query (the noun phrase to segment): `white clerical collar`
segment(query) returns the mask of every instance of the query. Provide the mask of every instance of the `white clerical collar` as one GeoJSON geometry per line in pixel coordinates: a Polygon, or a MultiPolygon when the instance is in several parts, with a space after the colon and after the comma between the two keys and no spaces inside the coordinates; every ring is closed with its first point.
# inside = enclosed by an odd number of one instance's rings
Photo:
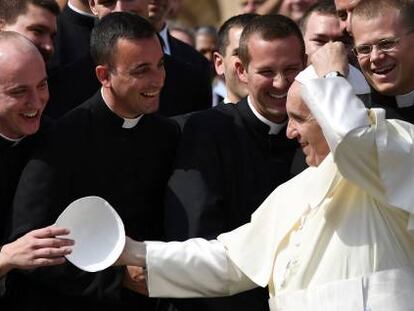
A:
{"type": "Polygon", "coordinates": [[[282,128],[286,125],[286,122],[280,123],[275,123],[267,119],[259,113],[251,103],[250,97],[247,97],[248,104],[250,108],[254,114],[260,121],[264,123],[270,127],[268,134],[278,134],[282,128]]]}
{"type": "Polygon", "coordinates": [[[70,0],[68,2],[68,4],[67,2],[69,8],[75,12],[81,15],[93,18],[95,18],[94,14],[88,13],[77,8],[72,4],[70,0]]]}
{"type": "Polygon", "coordinates": [[[223,102],[226,104],[233,104],[233,102],[229,100],[230,99],[226,96],[225,98],[224,96],[223,102]]]}
{"type": "Polygon", "coordinates": [[[414,105],[414,90],[404,95],[400,95],[396,96],[396,98],[397,106],[400,108],[409,107],[414,105]]]}
{"type": "Polygon", "coordinates": [[[127,118],[123,118],[124,120],[124,124],[123,122],[122,128],[130,129],[135,127],[138,123],[140,119],[141,119],[143,115],[141,113],[141,115],[135,118],[131,118],[131,119],[127,118]]]}
{"type": "MultiPolygon", "coordinates": [[[[142,118],[143,114],[142,114],[135,118],[127,118],[121,117],[124,121],[122,125],[122,128],[129,129],[133,128],[137,125],[141,118],[142,118]]],[[[101,88],[101,95],[106,106],[115,114],[116,114],[108,104],[106,100],[103,92],[103,88],[101,88]]]]}
{"type": "Polygon", "coordinates": [[[25,136],[21,137],[16,139],[10,138],[0,133],[0,137],[7,141],[8,141],[14,144],[11,145],[14,146],[18,144],[25,136]]]}
{"type": "Polygon", "coordinates": [[[168,28],[166,23],[165,23],[163,28],[162,29],[159,33],[159,34],[163,41],[163,49],[165,54],[170,55],[171,55],[171,51],[168,39],[168,28]]]}

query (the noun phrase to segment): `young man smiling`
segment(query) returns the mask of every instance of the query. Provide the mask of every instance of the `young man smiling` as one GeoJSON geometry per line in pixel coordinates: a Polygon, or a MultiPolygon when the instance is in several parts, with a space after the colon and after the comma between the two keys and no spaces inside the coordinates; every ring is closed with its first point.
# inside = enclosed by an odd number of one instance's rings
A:
{"type": "MultiPolygon", "coordinates": [[[[155,114],[159,104],[159,94],[164,82],[163,52],[154,28],[144,19],[132,13],[118,12],[103,17],[91,34],[91,53],[96,65],[96,74],[103,87],[91,98],[58,121],[50,132],[48,143],[39,150],[38,156],[28,162],[14,201],[13,233],[19,235],[34,227],[55,222],[56,218],[70,202],[83,196],[96,195],[103,197],[117,210],[125,224],[126,231],[135,237],[162,238],[164,190],[170,171],[179,130],[173,122],[155,114]],[[145,226],[138,229],[138,222],[145,226]]],[[[33,310],[54,310],[59,301],[66,301],[60,310],[72,310],[87,306],[91,309],[108,310],[130,309],[138,307],[143,310],[154,310],[157,302],[134,293],[137,286],[132,269],[112,269],[94,274],[86,274],[68,264],[58,270],[41,271],[36,275],[14,274],[16,289],[13,296],[17,309],[24,310],[28,306],[33,310]],[[19,297],[22,293],[27,297],[23,302],[19,297]],[[34,286],[42,282],[44,286],[34,286]]]]}
{"type": "Polygon", "coordinates": [[[46,62],[54,53],[54,37],[56,33],[56,18],[60,11],[57,3],[53,0],[16,0],[12,1],[6,0],[0,0],[0,30],[7,31],[14,31],[20,33],[31,41],[32,41],[41,53],[46,62]]]}

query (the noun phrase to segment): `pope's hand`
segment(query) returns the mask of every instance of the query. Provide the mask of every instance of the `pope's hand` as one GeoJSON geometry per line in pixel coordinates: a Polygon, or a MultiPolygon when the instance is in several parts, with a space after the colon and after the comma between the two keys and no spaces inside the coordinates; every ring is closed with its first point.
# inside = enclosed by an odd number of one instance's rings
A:
{"type": "Polygon", "coordinates": [[[141,267],[133,266],[127,266],[126,269],[123,282],[123,286],[131,290],[141,294],[144,295],[148,296],[148,291],[146,283],[145,269],[141,267]]]}
{"type": "Polygon", "coordinates": [[[328,42],[322,47],[313,53],[310,58],[310,61],[319,77],[324,77],[327,73],[335,71],[339,72],[345,76],[348,74],[349,68],[347,53],[345,46],[342,42],[328,42]]]}

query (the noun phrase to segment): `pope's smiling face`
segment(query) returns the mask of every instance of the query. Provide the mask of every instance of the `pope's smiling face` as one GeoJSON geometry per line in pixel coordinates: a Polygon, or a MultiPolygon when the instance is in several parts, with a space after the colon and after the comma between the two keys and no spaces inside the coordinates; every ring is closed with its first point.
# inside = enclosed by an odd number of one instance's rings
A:
{"type": "Polygon", "coordinates": [[[310,166],[318,166],[325,158],[329,153],[329,147],[323,135],[322,129],[314,118],[301,97],[300,92],[301,85],[296,80],[289,90],[287,102],[287,112],[289,119],[288,125],[286,133],[288,138],[297,140],[301,147],[306,157],[306,163],[310,166]]]}

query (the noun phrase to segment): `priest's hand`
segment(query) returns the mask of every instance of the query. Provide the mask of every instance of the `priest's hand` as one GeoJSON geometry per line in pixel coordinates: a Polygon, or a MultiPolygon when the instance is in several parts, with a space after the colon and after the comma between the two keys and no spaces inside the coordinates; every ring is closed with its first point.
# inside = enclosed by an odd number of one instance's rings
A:
{"type": "Polygon", "coordinates": [[[131,290],[140,294],[148,296],[148,291],[146,281],[146,273],[144,268],[143,267],[131,266],[127,266],[125,272],[123,283],[123,286],[131,290]]]}
{"type": "Polygon", "coordinates": [[[69,234],[69,230],[52,226],[50,226],[45,228],[34,230],[30,232],[13,242],[5,245],[1,248],[0,255],[0,277],[12,269],[16,268],[21,269],[32,269],[43,266],[47,266],[61,264],[65,262],[65,257],[63,256],[70,254],[72,250],[70,246],[74,244],[73,240],[57,237],[69,234]]]}

